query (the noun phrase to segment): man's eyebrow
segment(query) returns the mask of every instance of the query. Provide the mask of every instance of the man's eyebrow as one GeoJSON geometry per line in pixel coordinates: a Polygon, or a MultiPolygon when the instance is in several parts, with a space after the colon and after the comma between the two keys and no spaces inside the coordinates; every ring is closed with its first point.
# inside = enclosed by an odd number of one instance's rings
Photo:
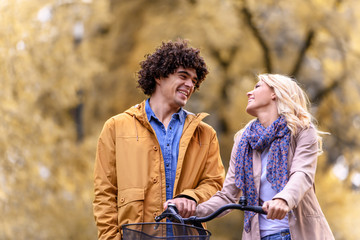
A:
{"type": "MultiPolygon", "coordinates": [[[[191,77],[190,73],[188,71],[184,70],[179,70],[178,73],[180,73],[188,75],[190,77],[191,77]]],[[[197,76],[195,76],[194,79],[197,80],[198,80],[197,76]]]]}

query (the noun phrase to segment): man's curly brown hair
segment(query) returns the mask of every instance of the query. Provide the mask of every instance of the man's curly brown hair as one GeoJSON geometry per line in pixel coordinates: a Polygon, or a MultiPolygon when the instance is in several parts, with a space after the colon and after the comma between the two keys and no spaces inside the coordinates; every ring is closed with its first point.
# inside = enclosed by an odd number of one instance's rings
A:
{"type": "Polygon", "coordinates": [[[208,73],[208,70],[204,60],[200,55],[200,50],[188,46],[188,41],[184,40],[178,40],[175,42],[170,41],[166,43],[162,42],[162,45],[156,49],[155,53],[145,55],[146,59],[140,63],[141,68],[138,72],[138,87],[141,88],[146,95],[152,95],[156,87],[155,79],[165,78],[174,73],[180,67],[194,69],[196,72],[198,80],[195,85],[195,90],[198,89],[208,73]]]}

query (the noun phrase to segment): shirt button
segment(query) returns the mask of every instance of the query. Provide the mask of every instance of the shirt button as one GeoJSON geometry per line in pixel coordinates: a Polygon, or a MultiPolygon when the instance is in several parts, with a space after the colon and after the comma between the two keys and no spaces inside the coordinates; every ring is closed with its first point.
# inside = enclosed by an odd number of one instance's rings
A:
{"type": "Polygon", "coordinates": [[[154,146],[153,148],[156,152],[158,150],[157,146],[154,146]]]}
{"type": "Polygon", "coordinates": [[[166,188],[169,188],[169,185],[166,185],[166,188]]]}
{"type": "Polygon", "coordinates": [[[166,145],[169,146],[169,143],[166,145]]]}
{"type": "Polygon", "coordinates": [[[167,162],[166,167],[169,167],[169,163],[168,164],[167,162]]]}

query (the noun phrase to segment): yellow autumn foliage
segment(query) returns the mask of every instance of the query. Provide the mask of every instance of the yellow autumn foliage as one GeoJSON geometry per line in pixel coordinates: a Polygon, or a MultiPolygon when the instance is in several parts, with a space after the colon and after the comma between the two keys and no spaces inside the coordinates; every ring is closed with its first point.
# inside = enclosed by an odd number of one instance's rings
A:
{"type": "MultiPolygon", "coordinates": [[[[93,185],[92,174],[97,138],[106,119],[141,101],[145,97],[136,86],[136,72],[145,54],[153,51],[161,42],[181,38],[189,39],[192,46],[199,47],[210,69],[210,73],[198,92],[194,94],[187,107],[192,112],[208,112],[212,114],[205,120],[216,129],[220,140],[223,163],[227,166],[233,142],[233,135],[251,119],[244,111],[247,100],[246,93],[253,88],[256,74],[267,72],[286,74],[295,77],[307,92],[313,103],[312,112],[318,121],[320,129],[332,134],[324,137],[324,154],[319,160],[316,182],[316,190],[322,207],[337,240],[354,240],[360,237],[358,210],[360,183],[360,77],[359,72],[360,2],[356,0],[331,1],[323,0],[158,0],[154,1],[140,0],[125,1],[97,0],[1,0],[0,5],[0,157],[0,239],[77,239],[97,239],[97,232],[92,214],[93,185]]],[[[207,224],[215,239],[240,239],[242,227],[242,212],[234,212],[207,224]]]]}

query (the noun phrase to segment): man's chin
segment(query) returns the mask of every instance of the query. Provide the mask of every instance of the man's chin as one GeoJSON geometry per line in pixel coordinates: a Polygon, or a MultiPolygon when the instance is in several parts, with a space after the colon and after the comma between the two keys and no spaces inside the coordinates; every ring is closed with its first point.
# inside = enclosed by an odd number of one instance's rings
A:
{"type": "Polygon", "coordinates": [[[185,101],[178,101],[177,104],[180,108],[185,107],[185,106],[187,102],[187,100],[185,101]]]}

